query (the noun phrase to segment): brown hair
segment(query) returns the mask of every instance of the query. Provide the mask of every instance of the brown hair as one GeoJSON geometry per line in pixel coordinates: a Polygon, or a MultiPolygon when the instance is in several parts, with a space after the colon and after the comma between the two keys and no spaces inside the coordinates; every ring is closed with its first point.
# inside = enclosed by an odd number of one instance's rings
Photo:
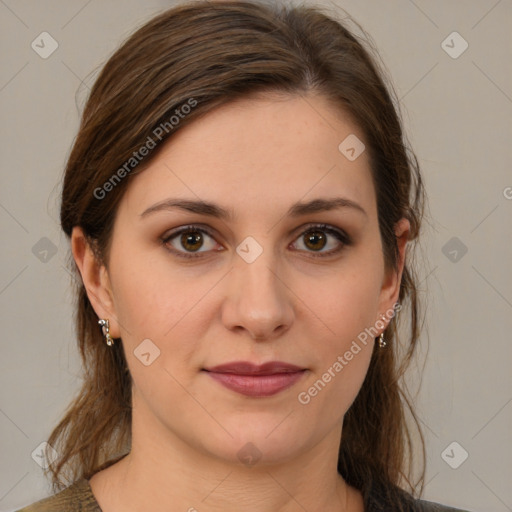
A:
{"type": "MultiPolygon", "coordinates": [[[[370,39],[356,22],[351,21],[366,37],[357,36],[343,23],[313,7],[278,7],[255,2],[199,1],[168,9],[137,30],[108,60],[92,88],[82,116],[81,125],[66,166],[62,195],[61,226],[69,238],[74,226],[80,226],[101,262],[107,265],[114,215],[132,174],[142,171],[154,158],[163,142],[183,127],[230,100],[268,91],[302,95],[311,92],[325,96],[331,103],[352,116],[364,134],[376,191],[380,230],[386,267],[397,269],[397,246],[393,225],[404,216],[411,222],[411,241],[417,238],[423,213],[424,192],[418,164],[402,132],[398,102],[391,85],[385,86],[384,72],[370,39]],[[151,141],[159,143],[140,162],[133,156],[151,141]]],[[[424,446],[420,428],[403,388],[402,376],[417,346],[420,322],[417,289],[409,248],[398,301],[408,310],[406,343],[399,341],[397,323],[406,313],[395,316],[384,333],[389,345],[383,350],[374,350],[364,385],[345,416],[337,469],[349,484],[363,490],[369,481],[401,485],[407,483],[413,492],[418,485],[412,482],[413,443],[405,413],[409,408],[420,436],[424,467],[424,446]]],[[[120,342],[110,348],[104,343],[96,315],[78,276],[76,321],[79,346],[84,367],[83,387],[48,440],[60,454],[50,467],[55,488],[62,487],[65,474],[70,483],[82,477],[88,478],[130,450],[131,382],[120,342]]],[[[422,485],[424,469],[418,480],[422,485]]]]}

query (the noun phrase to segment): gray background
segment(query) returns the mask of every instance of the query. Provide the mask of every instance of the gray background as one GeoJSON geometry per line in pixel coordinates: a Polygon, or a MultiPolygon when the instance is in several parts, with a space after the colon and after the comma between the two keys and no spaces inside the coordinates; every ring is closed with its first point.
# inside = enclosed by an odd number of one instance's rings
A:
{"type": "MultiPolygon", "coordinates": [[[[475,511],[512,511],[511,463],[512,399],[511,357],[512,307],[512,188],[511,155],[512,73],[512,0],[433,1],[419,0],[349,0],[328,4],[343,7],[372,35],[396,86],[410,139],[421,163],[430,200],[430,219],[423,243],[422,288],[431,305],[428,316],[429,350],[421,388],[415,401],[426,433],[428,456],[426,498],[475,511]],[[452,58],[440,44],[455,30],[470,44],[458,58],[452,58]],[[462,460],[465,450],[470,456],[456,469],[451,468],[462,460]]],[[[68,244],[58,227],[58,192],[62,170],[78,127],[79,112],[98,70],[116,46],[135,28],[174,2],[150,1],[89,0],[47,1],[0,0],[2,59],[0,79],[1,133],[0,223],[2,236],[2,257],[0,271],[1,353],[0,420],[1,444],[0,510],[9,511],[49,494],[49,487],[31,454],[46,438],[79,385],[79,367],[73,334],[70,279],[67,269],[68,244]],[[60,46],[45,60],[30,47],[43,30],[50,33],[60,46]]],[[[412,389],[416,389],[423,358],[411,374],[412,389]]],[[[447,39],[452,53],[460,51],[462,41],[447,39]]]]}

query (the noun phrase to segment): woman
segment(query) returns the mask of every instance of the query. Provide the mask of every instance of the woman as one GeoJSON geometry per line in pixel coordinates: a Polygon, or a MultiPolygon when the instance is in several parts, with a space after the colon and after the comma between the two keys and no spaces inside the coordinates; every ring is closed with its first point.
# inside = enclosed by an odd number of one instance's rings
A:
{"type": "Polygon", "coordinates": [[[419,315],[410,246],[419,236],[423,201],[422,179],[414,155],[406,149],[397,111],[374,58],[345,26],[312,8],[280,8],[245,2],[188,3],[157,16],[131,36],[106,64],[91,92],[66,169],[60,217],[79,273],[77,328],[85,370],[83,389],[47,442],[57,453],[50,466],[55,489],[68,488],[24,511],[81,510],[296,511],[455,510],[412,498],[417,486],[409,470],[414,458],[399,379],[419,340],[419,315]],[[408,332],[398,337],[398,319],[405,315],[408,332]]]}

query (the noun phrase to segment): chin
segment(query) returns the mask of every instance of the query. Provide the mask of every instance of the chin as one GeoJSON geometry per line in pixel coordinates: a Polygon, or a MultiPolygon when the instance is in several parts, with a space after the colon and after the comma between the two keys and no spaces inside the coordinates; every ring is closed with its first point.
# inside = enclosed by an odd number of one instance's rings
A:
{"type": "Polygon", "coordinates": [[[227,462],[239,464],[243,466],[252,467],[258,464],[263,465],[278,464],[283,463],[292,458],[305,448],[307,441],[304,437],[304,431],[298,428],[296,435],[291,431],[290,424],[286,428],[280,429],[287,420],[281,423],[286,416],[273,417],[259,422],[256,415],[249,415],[246,425],[239,421],[235,427],[227,422],[220,422],[231,435],[225,434],[224,430],[216,436],[209,432],[205,438],[208,442],[202,444],[205,449],[214,456],[227,462]]]}

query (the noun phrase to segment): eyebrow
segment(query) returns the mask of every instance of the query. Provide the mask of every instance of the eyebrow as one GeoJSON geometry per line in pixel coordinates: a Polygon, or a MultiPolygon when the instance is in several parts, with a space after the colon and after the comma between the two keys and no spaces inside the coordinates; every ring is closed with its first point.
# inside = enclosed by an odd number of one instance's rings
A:
{"type": "MultiPolygon", "coordinates": [[[[175,199],[170,198],[157,203],[144,210],[139,216],[143,218],[153,213],[177,208],[189,212],[218,218],[226,221],[234,219],[233,212],[214,203],[201,200],[175,199]]],[[[320,198],[312,200],[308,202],[297,202],[290,207],[287,213],[288,216],[295,217],[326,211],[345,208],[349,208],[359,212],[367,216],[366,212],[361,205],[349,199],[340,197],[334,198],[320,198]]]]}

